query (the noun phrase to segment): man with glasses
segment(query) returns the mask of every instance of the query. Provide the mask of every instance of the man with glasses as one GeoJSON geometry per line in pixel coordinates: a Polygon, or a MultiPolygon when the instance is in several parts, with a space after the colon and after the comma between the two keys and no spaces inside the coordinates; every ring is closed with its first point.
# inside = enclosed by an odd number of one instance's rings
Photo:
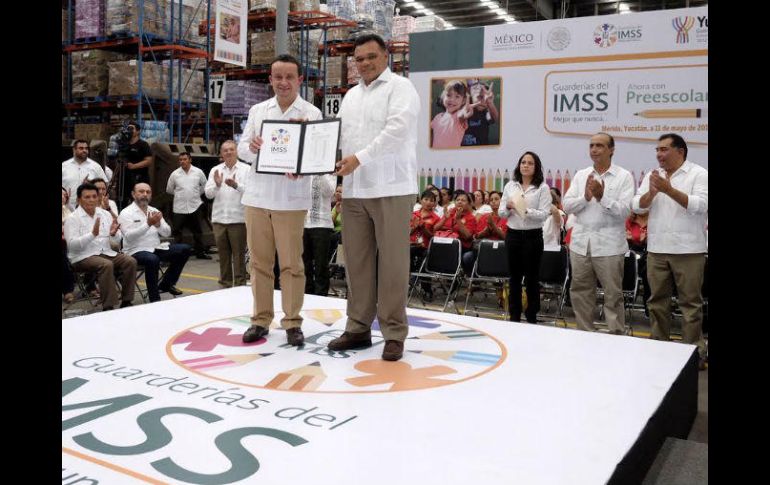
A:
{"type": "Polygon", "coordinates": [[[371,326],[376,315],[385,341],[382,358],[391,361],[399,360],[403,354],[404,341],[408,332],[406,307],[409,273],[409,221],[417,192],[416,145],[417,121],[421,102],[410,80],[392,73],[388,67],[388,54],[386,44],[378,35],[359,36],[355,41],[354,58],[361,76],[361,82],[345,94],[338,115],[342,122],[340,145],[343,157],[337,164],[338,175],[343,175],[345,227],[343,233],[349,290],[346,329],[342,336],[329,342],[328,349],[338,351],[371,346],[371,326]]]}

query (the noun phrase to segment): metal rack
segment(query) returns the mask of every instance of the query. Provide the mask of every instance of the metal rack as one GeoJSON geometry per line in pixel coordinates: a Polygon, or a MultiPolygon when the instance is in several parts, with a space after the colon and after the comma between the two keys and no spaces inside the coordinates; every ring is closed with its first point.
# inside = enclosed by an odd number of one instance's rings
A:
{"type": "Polygon", "coordinates": [[[67,39],[63,42],[62,51],[67,57],[67,79],[66,98],[63,103],[67,133],[71,138],[75,119],[92,113],[121,112],[136,109],[136,119],[140,121],[147,110],[155,121],[168,121],[169,142],[186,142],[190,132],[183,138],[182,128],[183,124],[182,115],[193,110],[206,110],[205,135],[207,143],[209,134],[208,90],[204,88],[204,101],[200,103],[182,101],[182,92],[189,84],[195,69],[186,80],[180,61],[184,59],[205,59],[204,86],[208,85],[208,65],[210,57],[210,36],[207,35],[204,44],[184,40],[184,36],[193,24],[193,20],[202,7],[206,9],[206,21],[212,17],[209,0],[199,0],[192,19],[184,19],[183,0],[170,0],[170,17],[163,20],[165,35],[161,36],[150,32],[145,32],[144,25],[145,6],[152,4],[158,9],[158,0],[137,0],[138,31],[79,39],[75,39],[73,26],[75,15],[73,0],[66,0],[68,14],[67,39]],[[72,52],[99,49],[136,53],[137,81],[137,93],[129,96],[104,96],[85,98],[72,98],[72,52]],[[167,92],[167,98],[161,99],[148,96],[143,87],[143,62],[152,62],[158,64],[168,60],[169,70],[167,92]],[[174,97],[174,83],[175,82],[178,96],[174,97]]]}

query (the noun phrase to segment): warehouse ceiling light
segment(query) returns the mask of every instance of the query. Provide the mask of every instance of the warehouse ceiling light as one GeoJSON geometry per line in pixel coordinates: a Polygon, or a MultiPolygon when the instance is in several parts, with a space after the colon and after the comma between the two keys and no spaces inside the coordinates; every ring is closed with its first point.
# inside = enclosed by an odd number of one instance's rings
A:
{"type": "Polygon", "coordinates": [[[620,14],[626,14],[631,13],[631,9],[629,4],[625,3],[620,3],[618,8],[620,14]]]}
{"type": "Polygon", "coordinates": [[[419,2],[414,2],[410,4],[410,8],[411,7],[418,9],[422,9],[424,8],[422,4],[419,2]]]}
{"type": "Polygon", "coordinates": [[[504,15],[507,13],[506,10],[505,10],[501,8],[497,8],[493,10],[493,12],[498,14],[499,15],[504,15]]]}

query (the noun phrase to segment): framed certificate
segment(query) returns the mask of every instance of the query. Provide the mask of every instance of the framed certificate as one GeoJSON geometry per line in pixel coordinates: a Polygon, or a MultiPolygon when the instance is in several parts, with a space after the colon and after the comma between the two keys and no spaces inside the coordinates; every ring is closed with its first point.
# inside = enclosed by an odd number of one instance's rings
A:
{"type": "Polygon", "coordinates": [[[341,127],[341,120],[337,119],[322,120],[301,122],[297,121],[263,120],[260,135],[264,141],[257,155],[256,168],[256,173],[279,174],[290,173],[304,175],[335,173],[341,127]]]}

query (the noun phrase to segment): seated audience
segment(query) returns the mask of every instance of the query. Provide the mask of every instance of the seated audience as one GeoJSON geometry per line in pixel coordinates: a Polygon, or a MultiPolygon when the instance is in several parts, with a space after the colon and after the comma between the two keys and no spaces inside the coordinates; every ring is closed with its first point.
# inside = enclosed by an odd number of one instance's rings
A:
{"type": "Polygon", "coordinates": [[[112,310],[117,305],[119,297],[116,284],[116,277],[119,277],[121,284],[121,308],[131,306],[134,297],[137,262],[128,255],[114,251],[109,242],[119,243],[121,238],[118,221],[112,217],[110,213],[98,207],[99,198],[97,187],[90,183],[84,183],[77,188],[78,207],[64,223],[64,233],[68,250],[68,256],[75,272],[96,273],[103,311],[112,310]]]}

